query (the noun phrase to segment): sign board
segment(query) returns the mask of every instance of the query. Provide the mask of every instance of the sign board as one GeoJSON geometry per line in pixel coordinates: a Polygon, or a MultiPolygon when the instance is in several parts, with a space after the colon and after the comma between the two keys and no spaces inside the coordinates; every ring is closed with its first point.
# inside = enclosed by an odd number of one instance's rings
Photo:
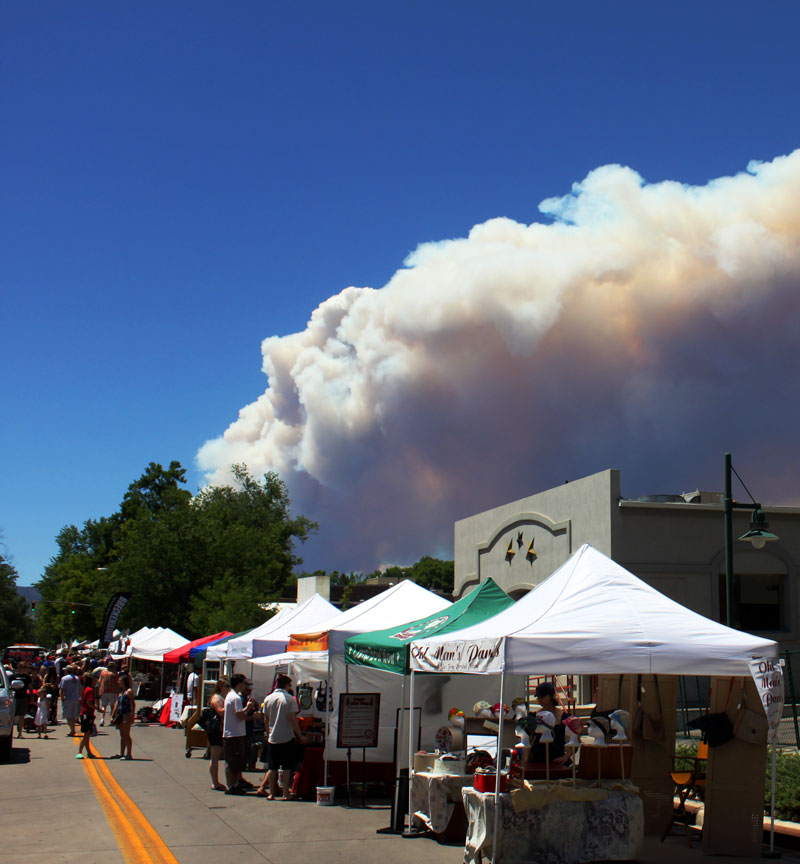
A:
{"type": "Polygon", "coordinates": [[[171,696],[170,713],[170,722],[180,723],[181,716],[183,709],[183,703],[184,699],[183,695],[175,692],[173,692],[171,696]]]}
{"type": "Polygon", "coordinates": [[[782,715],[784,702],[784,690],[783,671],[778,660],[758,658],[749,661],[749,667],[764,708],[769,725],[768,741],[772,744],[777,743],[778,729],[782,715]]]}
{"type": "Polygon", "coordinates": [[[379,717],[380,711],[380,693],[342,693],[339,697],[339,706],[337,744],[337,748],[366,748],[376,747],[378,743],[379,717]]]}
{"type": "Polygon", "coordinates": [[[427,643],[423,640],[412,642],[410,648],[410,666],[412,670],[432,672],[489,674],[501,672],[503,667],[503,637],[478,640],[437,643],[427,643]]]}

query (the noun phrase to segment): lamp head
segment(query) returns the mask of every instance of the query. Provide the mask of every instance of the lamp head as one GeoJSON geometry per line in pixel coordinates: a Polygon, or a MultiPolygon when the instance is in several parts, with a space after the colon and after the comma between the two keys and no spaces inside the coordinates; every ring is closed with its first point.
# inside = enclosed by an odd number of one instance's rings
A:
{"type": "Polygon", "coordinates": [[[741,541],[750,542],[755,549],[762,549],[769,542],[779,539],[778,536],[768,531],[768,524],[763,511],[760,507],[756,507],[751,516],[750,530],[737,539],[741,541]]]}

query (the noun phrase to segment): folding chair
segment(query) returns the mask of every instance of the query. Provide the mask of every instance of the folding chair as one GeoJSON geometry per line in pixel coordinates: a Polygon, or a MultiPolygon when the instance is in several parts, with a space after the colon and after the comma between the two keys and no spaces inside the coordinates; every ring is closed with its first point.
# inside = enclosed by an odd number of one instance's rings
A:
{"type": "Polygon", "coordinates": [[[661,836],[661,843],[670,834],[673,825],[682,822],[685,830],[688,845],[692,847],[689,820],[689,814],[686,807],[686,801],[690,798],[698,798],[702,800],[706,784],[706,764],[708,756],[708,744],[701,741],[698,745],[697,753],[690,770],[677,770],[675,764],[679,759],[685,761],[686,757],[676,757],[673,761],[673,769],[670,773],[671,778],[675,785],[675,794],[679,799],[679,804],[673,811],[670,821],[661,836]]]}

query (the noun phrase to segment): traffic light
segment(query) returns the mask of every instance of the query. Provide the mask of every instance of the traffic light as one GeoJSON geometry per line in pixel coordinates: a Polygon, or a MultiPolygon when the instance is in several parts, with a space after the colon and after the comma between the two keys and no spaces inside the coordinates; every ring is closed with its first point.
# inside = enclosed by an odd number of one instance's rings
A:
{"type": "Polygon", "coordinates": [[[71,613],[73,616],[76,612],[75,608],[73,606],[71,609],[71,613]]]}
{"type": "Polygon", "coordinates": [[[36,601],[32,601],[31,604],[31,611],[32,613],[36,611],[36,601]]]}

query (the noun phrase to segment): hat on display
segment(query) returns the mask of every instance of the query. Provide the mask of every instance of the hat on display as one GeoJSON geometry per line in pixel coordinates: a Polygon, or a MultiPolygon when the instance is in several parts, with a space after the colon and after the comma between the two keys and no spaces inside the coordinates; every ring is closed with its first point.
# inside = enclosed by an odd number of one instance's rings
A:
{"type": "Polygon", "coordinates": [[[511,710],[507,704],[502,705],[498,702],[492,706],[492,713],[495,718],[508,717],[511,715],[511,710]],[[501,706],[502,708],[502,715],[501,712],[501,706]]]}
{"type": "Polygon", "coordinates": [[[536,727],[535,734],[539,736],[541,743],[549,743],[554,741],[553,730],[555,724],[555,717],[550,711],[540,711],[536,713],[536,727]]]}
{"type": "Polygon", "coordinates": [[[595,716],[588,719],[588,733],[593,738],[592,742],[593,746],[606,746],[608,737],[610,730],[610,721],[605,716],[595,716]]]}
{"type": "Polygon", "coordinates": [[[459,708],[451,708],[448,714],[448,719],[451,724],[462,729],[464,727],[465,717],[463,710],[459,708]]]}
{"type": "Polygon", "coordinates": [[[572,715],[566,715],[562,721],[567,735],[566,745],[575,748],[580,746],[580,735],[582,734],[584,726],[583,721],[579,717],[572,715]]]}
{"type": "Polygon", "coordinates": [[[630,722],[630,716],[629,712],[623,709],[617,709],[609,715],[611,730],[614,742],[622,742],[628,740],[627,730],[630,722]]]}
{"type": "Polygon", "coordinates": [[[473,714],[477,717],[489,719],[493,719],[492,706],[486,700],[482,700],[475,703],[473,707],[473,714]]]}

